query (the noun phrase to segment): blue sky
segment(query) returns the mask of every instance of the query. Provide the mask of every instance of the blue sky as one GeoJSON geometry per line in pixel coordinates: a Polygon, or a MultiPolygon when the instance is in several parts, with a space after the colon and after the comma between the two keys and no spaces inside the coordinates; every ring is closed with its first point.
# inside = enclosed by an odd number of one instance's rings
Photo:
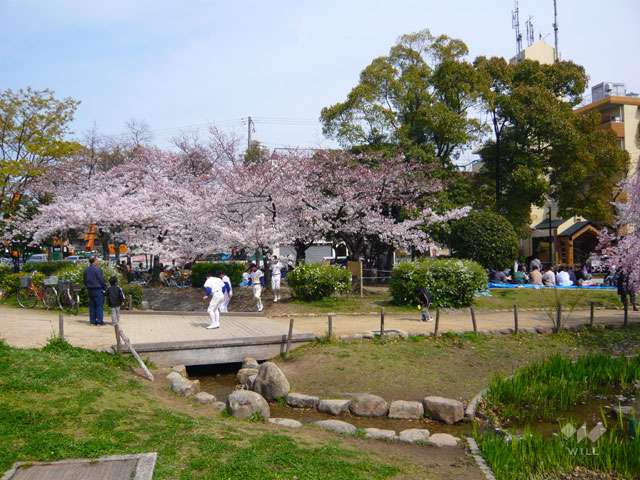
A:
{"type": "MultiPolygon", "coordinates": [[[[60,96],[70,96],[82,100],[73,127],[78,135],[95,124],[103,134],[121,133],[128,119],[144,120],[152,127],[155,142],[165,144],[172,135],[213,122],[221,128],[243,134],[247,131],[240,119],[252,114],[257,120],[255,138],[271,147],[286,145],[320,146],[331,144],[323,138],[317,120],[321,108],[342,100],[356,82],[361,71],[374,57],[385,54],[400,34],[426,29],[463,39],[470,47],[471,57],[480,55],[513,57],[515,44],[511,23],[511,0],[386,0],[259,1],[249,0],[0,0],[0,88],[51,88],[60,96]]],[[[560,48],[562,56],[585,66],[594,84],[604,80],[625,82],[630,90],[640,91],[640,64],[637,50],[640,43],[640,6],[637,0],[559,0],[560,48]]],[[[552,0],[520,0],[522,24],[532,14],[535,28],[552,42],[552,0]]]]}

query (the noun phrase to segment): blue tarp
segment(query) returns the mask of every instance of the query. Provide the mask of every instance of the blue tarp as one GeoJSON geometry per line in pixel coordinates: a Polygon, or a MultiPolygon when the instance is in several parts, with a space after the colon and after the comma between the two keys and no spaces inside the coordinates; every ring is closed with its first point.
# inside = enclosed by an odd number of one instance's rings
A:
{"type": "Polygon", "coordinates": [[[489,289],[510,289],[517,288],[540,289],[551,289],[555,288],[560,289],[574,289],[579,290],[584,289],[593,290],[616,291],[615,287],[601,285],[587,286],[563,286],[547,287],[538,285],[526,284],[510,284],[489,282],[489,289]]]}

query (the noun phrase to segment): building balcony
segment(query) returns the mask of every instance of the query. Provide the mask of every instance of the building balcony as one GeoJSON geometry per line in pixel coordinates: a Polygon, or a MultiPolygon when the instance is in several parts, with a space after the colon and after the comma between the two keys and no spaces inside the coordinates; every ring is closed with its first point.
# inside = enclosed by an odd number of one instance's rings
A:
{"type": "Polygon", "coordinates": [[[603,128],[609,128],[615,133],[618,138],[624,138],[624,122],[611,119],[611,120],[602,123],[601,126],[603,128]]]}

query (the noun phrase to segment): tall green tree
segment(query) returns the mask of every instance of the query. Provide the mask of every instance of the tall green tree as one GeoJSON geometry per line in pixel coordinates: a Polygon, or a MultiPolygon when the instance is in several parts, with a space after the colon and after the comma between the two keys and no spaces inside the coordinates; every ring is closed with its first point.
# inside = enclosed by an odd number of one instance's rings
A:
{"type": "Polygon", "coordinates": [[[321,118],[325,135],[336,139],[344,146],[350,148],[366,146],[376,148],[383,146],[400,147],[405,152],[426,162],[438,160],[443,167],[451,167],[452,162],[464,147],[477,138],[480,131],[480,122],[467,114],[478,98],[478,75],[473,65],[465,60],[469,50],[463,41],[442,35],[434,37],[427,29],[419,32],[402,36],[387,55],[375,59],[360,73],[360,81],[348,94],[346,100],[322,109],[321,118]]]}
{"type": "Polygon", "coordinates": [[[474,62],[480,76],[483,107],[493,134],[481,148],[482,168],[476,179],[479,203],[485,207],[492,206],[511,221],[518,230],[524,230],[529,223],[531,205],[541,206],[547,197],[559,202],[561,215],[584,214],[597,221],[606,221],[611,218],[605,206],[613,196],[616,182],[624,176],[625,166],[624,153],[616,151],[615,139],[601,130],[596,119],[588,120],[574,113],[573,109],[580,102],[587,80],[584,68],[572,62],[558,62],[549,65],[529,60],[509,65],[504,59],[479,57],[474,62]]]}
{"type": "Polygon", "coordinates": [[[5,223],[17,210],[26,205],[33,208],[33,199],[30,195],[30,188],[35,180],[46,173],[49,167],[78,151],[80,144],[66,139],[72,119],[79,102],[71,98],[57,99],[52,91],[28,89],[15,91],[11,90],[0,91],[0,211],[3,220],[0,226],[0,234],[3,233],[5,223]]]}

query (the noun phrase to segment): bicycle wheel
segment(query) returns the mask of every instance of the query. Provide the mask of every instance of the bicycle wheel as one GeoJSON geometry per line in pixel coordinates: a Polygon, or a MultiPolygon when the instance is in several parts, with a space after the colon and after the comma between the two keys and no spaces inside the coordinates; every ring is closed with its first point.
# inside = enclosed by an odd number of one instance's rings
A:
{"type": "Polygon", "coordinates": [[[17,292],[16,296],[17,302],[22,308],[31,308],[35,307],[38,299],[35,293],[32,289],[28,288],[20,288],[17,292]]]}
{"type": "Polygon", "coordinates": [[[47,286],[44,291],[43,302],[47,309],[56,308],[62,309],[62,307],[58,293],[56,288],[47,286]]]}
{"type": "Polygon", "coordinates": [[[69,310],[72,314],[77,315],[79,314],[80,299],[78,294],[69,290],[68,289],[67,294],[69,297],[69,310]]]}

